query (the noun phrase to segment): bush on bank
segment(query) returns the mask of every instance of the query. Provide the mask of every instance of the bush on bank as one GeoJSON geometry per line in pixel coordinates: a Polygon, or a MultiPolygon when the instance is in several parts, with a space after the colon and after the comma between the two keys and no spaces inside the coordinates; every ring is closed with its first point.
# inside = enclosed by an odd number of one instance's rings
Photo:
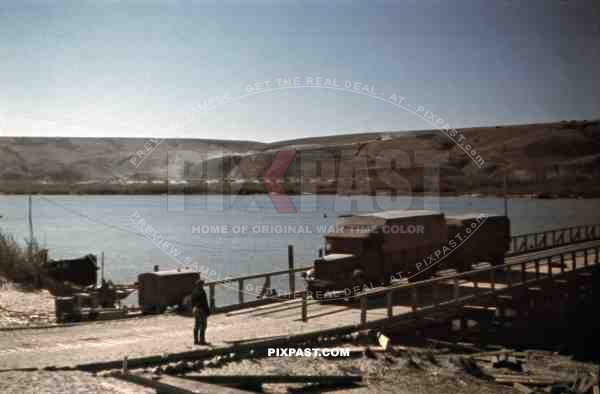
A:
{"type": "Polygon", "coordinates": [[[42,270],[44,257],[34,240],[31,245],[23,247],[18,244],[11,236],[0,231],[0,275],[13,282],[37,288],[41,287],[42,270]]]}

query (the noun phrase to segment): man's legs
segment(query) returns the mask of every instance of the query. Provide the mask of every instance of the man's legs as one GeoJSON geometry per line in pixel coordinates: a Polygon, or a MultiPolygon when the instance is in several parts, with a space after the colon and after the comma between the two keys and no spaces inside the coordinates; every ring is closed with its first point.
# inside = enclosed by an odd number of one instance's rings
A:
{"type": "Polygon", "coordinates": [[[201,323],[201,317],[197,315],[195,317],[194,331],[193,336],[194,340],[194,344],[197,345],[199,344],[198,337],[198,332],[202,327],[203,326],[201,323]]]}
{"type": "Polygon", "coordinates": [[[206,344],[206,335],[205,337],[207,326],[207,316],[203,314],[202,313],[199,317],[201,327],[200,328],[200,344],[206,344]]]}

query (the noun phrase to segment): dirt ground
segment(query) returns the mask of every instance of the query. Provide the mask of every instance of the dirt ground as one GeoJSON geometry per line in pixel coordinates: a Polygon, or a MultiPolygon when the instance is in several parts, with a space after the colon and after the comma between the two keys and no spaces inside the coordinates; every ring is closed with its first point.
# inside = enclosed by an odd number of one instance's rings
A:
{"type": "MultiPolygon", "coordinates": [[[[350,358],[274,357],[250,359],[224,363],[217,359],[205,360],[203,366],[187,375],[361,375],[364,381],[356,386],[342,387],[322,387],[306,385],[292,385],[270,384],[263,386],[263,393],[292,393],[315,392],[398,394],[469,394],[473,393],[490,394],[507,394],[520,392],[511,386],[495,383],[485,376],[491,371],[483,367],[484,376],[475,377],[472,371],[466,370],[460,360],[463,355],[416,348],[393,354],[376,353],[350,358]]],[[[118,394],[141,393],[153,393],[152,389],[124,382],[110,377],[111,371],[101,372],[97,375],[75,371],[12,371],[0,372],[0,393],[113,393],[118,394]]],[[[598,365],[573,361],[571,357],[546,352],[530,351],[527,362],[529,374],[551,376],[587,376],[598,373],[598,365]]],[[[133,370],[132,373],[146,373],[156,372],[155,368],[146,370],[133,370]]],[[[494,368],[495,372],[510,374],[510,370],[494,368]]]]}
{"type": "Polygon", "coordinates": [[[79,394],[99,394],[104,393],[115,394],[154,393],[154,390],[147,389],[139,386],[111,378],[99,378],[87,373],[75,371],[9,371],[7,372],[0,372],[0,392],[8,394],[68,393],[79,394]]]}
{"type": "MultiPolygon", "coordinates": [[[[245,360],[233,363],[217,368],[208,368],[201,371],[201,375],[252,374],[329,375],[363,375],[363,383],[354,387],[340,388],[334,392],[360,394],[364,393],[425,394],[470,394],[474,393],[493,394],[516,393],[514,388],[484,381],[469,375],[456,366],[442,359],[438,365],[420,358],[396,357],[378,355],[376,359],[367,358],[353,359],[317,359],[301,357],[269,358],[258,360],[245,360]]],[[[264,392],[280,393],[293,392],[303,392],[311,388],[307,386],[297,385],[264,385],[264,392]]]]}
{"type": "MultiPolygon", "coordinates": [[[[171,350],[177,345],[188,350],[190,318],[174,315],[168,315],[119,321],[100,322],[77,326],[46,329],[22,330],[18,328],[55,323],[53,314],[54,304],[52,296],[45,291],[24,292],[13,285],[4,283],[0,288],[0,328],[17,328],[0,332],[1,353],[0,366],[15,369],[0,371],[0,393],[151,393],[151,390],[106,376],[104,372],[97,376],[79,371],[23,370],[16,369],[31,366],[41,367],[55,364],[44,363],[44,356],[56,364],[59,354],[71,354],[65,359],[69,366],[79,352],[87,360],[93,347],[93,354],[107,351],[113,360],[112,348],[128,352],[128,347],[150,347],[149,354],[158,354],[160,349],[153,349],[151,344],[166,346],[171,350]],[[8,363],[6,359],[14,359],[20,362],[8,363]]],[[[352,358],[273,357],[225,362],[221,360],[199,360],[192,374],[207,375],[255,375],[259,374],[288,375],[362,375],[363,383],[355,387],[326,389],[341,393],[394,393],[461,394],[474,393],[491,394],[518,393],[513,387],[495,383],[487,376],[477,376],[466,369],[460,360],[464,355],[447,353],[438,349],[408,348],[395,354],[379,353],[352,358]]],[[[573,361],[571,357],[545,352],[531,351],[527,363],[528,373],[547,376],[581,376],[598,375],[598,365],[573,361]]],[[[279,320],[273,319],[261,327],[254,325],[244,326],[247,317],[221,315],[213,317],[208,337],[216,338],[233,323],[247,334],[255,338],[258,334],[250,329],[266,331],[266,327],[274,327],[279,320]]],[[[319,391],[319,388],[299,385],[264,385],[264,392],[282,393],[291,392],[319,391]]],[[[148,373],[152,370],[134,371],[148,373]]]]}
{"type": "Polygon", "coordinates": [[[35,291],[25,291],[14,284],[6,281],[0,276],[0,328],[8,328],[25,327],[55,324],[54,301],[54,297],[47,290],[35,291]]]}
{"type": "MultiPolygon", "coordinates": [[[[302,392],[311,391],[316,392],[333,391],[341,393],[394,393],[407,394],[411,393],[444,394],[448,393],[463,394],[471,393],[498,394],[520,392],[511,385],[494,382],[494,375],[514,375],[520,377],[533,377],[548,376],[566,381],[573,379],[578,382],[598,376],[598,365],[576,361],[570,357],[546,351],[533,350],[519,353],[527,355],[522,364],[524,369],[517,372],[511,365],[494,365],[473,361],[467,354],[449,353],[447,349],[440,349],[412,347],[406,348],[400,351],[396,350],[389,352],[369,352],[353,356],[349,358],[275,357],[229,361],[219,357],[194,363],[193,370],[178,376],[253,375],[304,375],[317,376],[332,375],[337,376],[362,375],[363,383],[352,386],[331,388],[306,385],[291,385],[271,384],[263,385],[263,392],[272,393],[302,392]],[[473,368],[471,363],[464,361],[471,361],[477,365],[473,368]]],[[[133,373],[152,375],[156,378],[177,372],[169,369],[176,364],[159,368],[133,370],[133,373]]]]}

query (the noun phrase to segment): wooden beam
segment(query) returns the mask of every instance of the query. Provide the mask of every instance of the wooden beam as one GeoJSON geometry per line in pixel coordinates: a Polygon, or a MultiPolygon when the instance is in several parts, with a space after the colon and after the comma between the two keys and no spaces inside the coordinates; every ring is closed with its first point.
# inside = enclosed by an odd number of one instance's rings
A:
{"type": "Polygon", "coordinates": [[[367,321],[367,297],[365,296],[361,296],[360,299],[360,306],[361,312],[360,323],[361,325],[365,325],[367,321]]]}
{"type": "Polygon", "coordinates": [[[302,293],[302,298],[301,317],[303,322],[305,322],[308,320],[307,311],[307,295],[305,292],[303,295],[302,293]]]}
{"type": "Polygon", "coordinates": [[[190,374],[181,376],[184,379],[221,385],[265,384],[305,383],[314,383],[332,385],[348,385],[362,382],[363,379],[361,375],[205,375],[190,374]]]}
{"type": "Polygon", "coordinates": [[[295,292],[295,282],[294,261],[294,254],[293,245],[288,245],[288,264],[289,274],[288,272],[289,278],[289,287],[292,298],[295,292]]]}
{"type": "Polygon", "coordinates": [[[168,376],[161,377],[160,380],[153,379],[149,377],[136,374],[128,374],[116,373],[111,376],[125,381],[150,388],[155,389],[157,393],[164,394],[194,394],[199,392],[206,393],[245,394],[249,393],[249,391],[245,391],[235,388],[225,387],[203,382],[191,382],[195,384],[189,385],[190,381],[168,376]]]}
{"type": "Polygon", "coordinates": [[[393,311],[394,306],[392,302],[392,297],[394,293],[390,292],[385,294],[385,302],[386,304],[388,317],[392,317],[394,314],[394,309],[393,311]]]}
{"type": "Polygon", "coordinates": [[[520,383],[516,382],[513,385],[514,388],[518,391],[525,394],[529,394],[534,392],[533,390],[526,386],[520,383]]]}
{"type": "Polygon", "coordinates": [[[243,304],[244,302],[244,279],[242,278],[240,279],[238,279],[238,302],[239,304],[243,304]]]}

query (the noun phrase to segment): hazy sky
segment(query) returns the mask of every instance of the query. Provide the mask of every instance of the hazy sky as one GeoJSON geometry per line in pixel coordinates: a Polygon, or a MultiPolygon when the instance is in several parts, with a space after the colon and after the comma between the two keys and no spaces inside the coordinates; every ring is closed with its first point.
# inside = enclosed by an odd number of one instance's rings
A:
{"type": "Polygon", "coordinates": [[[171,135],[163,129],[172,121],[181,122],[193,108],[214,96],[244,94],[246,85],[286,78],[320,77],[367,84],[385,99],[395,92],[414,108],[422,106],[453,127],[600,117],[600,1],[450,1],[338,2],[248,1],[211,3],[207,1],[123,2],[114,1],[25,3],[14,0],[0,3],[0,134],[54,136],[151,136],[271,140],[366,130],[406,130],[432,128],[428,123],[407,111],[372,97],[344,91],[315,88],[282,89],[234,100],[196,118],[171,135]]]}

